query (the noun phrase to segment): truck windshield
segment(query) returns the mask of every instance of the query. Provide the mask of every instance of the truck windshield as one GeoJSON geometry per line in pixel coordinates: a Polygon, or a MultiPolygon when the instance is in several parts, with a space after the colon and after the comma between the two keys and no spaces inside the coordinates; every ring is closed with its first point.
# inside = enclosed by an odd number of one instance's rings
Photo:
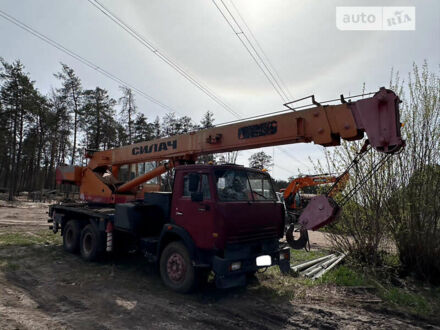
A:
{"type": "Polygon", "coordinates": [[[276,196],[273,189],[271,181],[269,176],[262,173],[253,172],[241,170],[215,170],[216,180],[216,185],[219,198],[222,201],[276,201],[276,196]]]}

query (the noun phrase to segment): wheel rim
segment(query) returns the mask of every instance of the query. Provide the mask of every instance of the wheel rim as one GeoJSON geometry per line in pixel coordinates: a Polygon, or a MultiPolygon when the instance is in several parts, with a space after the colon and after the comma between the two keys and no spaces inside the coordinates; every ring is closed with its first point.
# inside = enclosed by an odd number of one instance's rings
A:
{"type": "Polygon", "coordinates": [[[83,240],[83,248],[86,253],[86,254],[90,254],[91,250],[92,250],[93,242],[93,238],[91,234],[90,233],[86,233],[83,240]]]}
{"type": "Polygon", "coordinates": [[[167,264],[167,273],[169,278],[174,282],[179,282],[183,280],[185,276],[186,272],[186,264],[184,259],[181,255],[177,253],[173,253],[168,259],[167,264]]]}

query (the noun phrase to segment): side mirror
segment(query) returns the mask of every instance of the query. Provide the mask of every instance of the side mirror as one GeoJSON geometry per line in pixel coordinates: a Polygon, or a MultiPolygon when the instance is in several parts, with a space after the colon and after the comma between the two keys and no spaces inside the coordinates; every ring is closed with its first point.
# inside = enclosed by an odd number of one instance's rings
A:
{"type": "Polygon", "coordinates": [[[195,202],[199,202],[203,201],[203,192],[192,192],[191,195],[191,201],[195,202]]]}
{"type": "Polygon", "coordinates": [[[191,193],[192,191],[192,193],[197,191],[199,186],[199,180],[200,176],[199,175],[195,173],[191,173],[190,175],[189,173],[189,186],[188,188],[191,193]]]}

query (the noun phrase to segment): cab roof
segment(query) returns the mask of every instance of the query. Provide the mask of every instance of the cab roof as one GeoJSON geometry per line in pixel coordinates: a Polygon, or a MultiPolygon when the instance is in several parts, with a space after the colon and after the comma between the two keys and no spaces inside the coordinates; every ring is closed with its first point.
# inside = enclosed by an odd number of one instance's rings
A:
{"type": "Polygon", "coordinates": [[[195,171],[202,170],[207,170],[211,171],[220,170],[244,170],[252,172],[261,173],[268,175],[269,175],[266,171],[262,171],[258,169],[246,167],[242,166],[244,165],[230,164],[215,165],[203,164],[193,164],[189,165],[182,165],[176,166],[176,170],[191,170],[195,171]]]}

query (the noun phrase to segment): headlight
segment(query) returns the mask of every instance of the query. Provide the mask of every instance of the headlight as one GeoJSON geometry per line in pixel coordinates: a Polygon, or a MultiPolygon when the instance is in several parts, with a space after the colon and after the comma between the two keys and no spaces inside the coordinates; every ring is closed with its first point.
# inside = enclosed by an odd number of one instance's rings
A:
{"type": "Polygon", "coordinates": [[[289,260],[290,258],[289,253],[287,252],[281,252],[280,255],[279,261],[280,259],[280,261],[283,260],[289,260]]]}
{"type": "Polygon", "coordinates": [[[270,255],[263,255],[256,258],[256,265],[259,266],[271,266],[272,264],[272,259],[270,255]]]}

